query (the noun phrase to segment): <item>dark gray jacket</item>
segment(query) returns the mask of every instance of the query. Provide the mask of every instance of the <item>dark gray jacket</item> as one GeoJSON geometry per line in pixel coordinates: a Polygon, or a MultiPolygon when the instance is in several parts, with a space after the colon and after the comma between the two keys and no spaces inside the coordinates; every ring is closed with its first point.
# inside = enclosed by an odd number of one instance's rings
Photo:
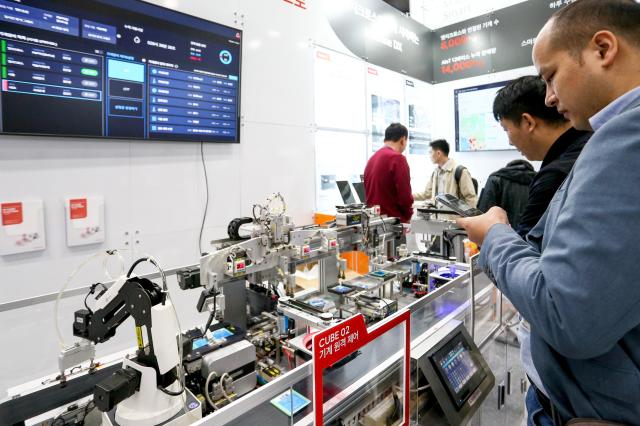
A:
{"type": "Polygon", "coordinates": [[[491,207],[496,206],[503,208],[507,213],[510,224],[515,228],[519,225],[521,216],[527,206],[529,194],[529,186],[533,180],[536,174],[531,164],[525,160],[514,160],[505,167],[491,174],[488,179],[481,193],[477,207],[484,212],[488,211],[491,207]]]}

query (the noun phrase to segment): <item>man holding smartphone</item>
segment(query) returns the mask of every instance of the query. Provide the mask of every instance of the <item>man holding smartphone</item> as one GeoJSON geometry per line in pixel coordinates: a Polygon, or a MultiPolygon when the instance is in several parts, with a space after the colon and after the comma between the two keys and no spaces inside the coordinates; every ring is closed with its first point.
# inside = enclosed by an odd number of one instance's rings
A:
{"type": "Polygon", "coordinates": [[[633,278],[640,273],[640,264],[631,249],[640,237],[640,206],[635,200],[640,196],[640,28],[640,5],[633,0],[577,0],[553,15],[538,35],[533,51],[534,64],[546,83],[546,105],[555,107],[577,128],[595,132],[541,219],[523,240],[508,225],[505,211],[495,206],[482,216],[457,220],[472,240],[482,245],[479,264],[531,325],[531,351],[533,362],[549,397],[548,407],[542,407],[557,425],[578,417],[637,424],[640,413],[640,288],[633,278]]]}
{"type": "MultiPolygon", "coordinates": [[[[499,91],[494,101],[493,110],[495,119],[499,121],[508,136],[510,144],[514,146],[530,161],[543,161],[540,169],[529,186],[528,200],[515,231],[523,238],[537,224],[549,205],[556,192],[566,178],[590,137],[592,132],[578,130],[572,127],[571,122],[558,112],[556,108],[545,106],[546,87],[545,83],[540,76],[524,76],[513,81],[499,91]]],[[[526,399],[527,410],[530,424],[551,424],[551,418],[545,415],[541,407],[547,404],[548,395],[532,361],[530,342],[530,325],[523,319],[518,326],[518,339],[523,367],[533,386],[529,388],[526,399]]]]}

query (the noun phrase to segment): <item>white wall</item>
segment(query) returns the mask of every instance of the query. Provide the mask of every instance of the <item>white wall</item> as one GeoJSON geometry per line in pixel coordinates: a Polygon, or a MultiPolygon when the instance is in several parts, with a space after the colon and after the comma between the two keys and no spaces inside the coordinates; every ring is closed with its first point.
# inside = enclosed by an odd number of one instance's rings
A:
{"type": "MultiPolygon", "coordinates": [[[[47,250],[40,252],[0,258],[0,304],[19,299],[57,292],[71,271],[89,256],[100,250],[133,247],[136,253],[124,252],[129,261],[143,253],[153,254],[165,268],[198,263],[197,241],[205,200],[205,190],[199,145],[192,143],[126,141],[15,137],[1,136],[0,141],[0,201],[11,201],[29,198],[43,198],[46,211],[47,250]],[[73,249],[66,247],[63,199],[67,196],[104,195],[106,210],[106,242],[98,245],[73,249]]],[[[249,214],[252,204],[263,201],[270,192],[281,191],[286,198],[290,213],[298,224],[311,223],[315,200],[315,137],[313,83],[313,53],[316,45],[348,53],[332,31],[319,9],[322,1],[306,1],[307,11],[280,0],[232,0],[227,1],[153,0],[151,2],[244,30],[241,145],[204,145],[210,184],[209,213],[202,241],[225,237],[227,223],[233,218],[249,214]]],[[[56,370],[57,347],[53,325],[53,303],[0,313],[0,334],[7,349],[0,356],[0,399],[6,388],[56,370]]],[[[505,76],[492,76],[435,86],[429,93],[433,106],[432,135],[453,141],[453,88],[501,79],[505,76]]],[[[515,154],[493,153],[455,155],[479,178],[510,160],[515,154]]],[[[180,292],[174,280],[169,281],[184,329],[205,321],[195,310],[198,291],[180,292]]],[[[123,326],[112,341],[98,347],[100,355],[130,347],[134,342],[133,327],[123,326]]],[[[67,342],[71,341],[72,312],[82,307],[82,298],[63,299],[59,317],[67,342]]],[[[77,276],[70,287],[80,287],[105,279],[101,265],[95,261],[77,276]]],[[[412,169],[412,174],[430,175],[424,161],[421,171],[412,169]]],[[[140,274],[153,270],[145,264],[139,268],[140,274]]]]}
{"type": "MultiPolygon", "coordinates": [[[[126,239],[137,253],[125,253],[129,261],[142,253],[152,254],[166,268],[199,262],[197,240],[205,202],[205,190],[199,144],[191,143],[122,141],[2,136],[0,140],[0,201],[13,201],[31,197],[45,200],[47,249],[36,253],[0,257],[0,304],[19,299],[57,292],[73,269],[92,253],[109,248],[124,248],[126,239]],[[103,244],[73,249],[66,247],[63,198],[87,194],[104,195],[106,210],[106,240],[103,244]]],[[[324,36],[324,44],[336,45],[336,39],[324,23],[314,2],[307,0],[307,11],[280,0],[232,0],[228,1],[152,0],[151,2],[244,30],[241,145],[205,144],[204,148],[209,177],[211,198],[203,238],[203,249],[207,250],[209,240],[225,237],[227,223],[233,218],[250,214],[252,204],[263,201],[271,192],[280,191],[287,201],[289,212],[298,224],[311,223],[315,200],[314,179],[313,40],[324,36]]],[[[0,334],[7,349],[0,356],[0,399],[6,388],[55,370],[57,349],[53,325],[53,303],[44,304],[0,314],[0,334]]],[[[171,279],[172,294],[177,303],[183,328],[206,321],[194,308],[199,291],[181,292],[171,279]]],[[[123,326],[113,340],[97,348],[102,355],[134,345],[133,327],[123,326]]],[[[62,300],[60,323],[67,342],[71,342],[72,312],[82,307],[82,298],[62,300]]],[[[71,283],[71,287],[81,287],[104,279],[101,263],[93,262],[71,283]]],[[[152,268],[141,264],[140,272],[151,272],[152,268]]]]}
{"type": "MultiPolygon", "coordinates": [[[[406,124],[410,131],[431,134],[431,108],[433,104],[432,85],[397,72],[391,71],[367,62],[347,50],[332,32],[325,32],[329,28],[326,24],[317,26],[316,40],[317,52],[315,60],[315,90],[313,94],[315,98],[316,152],[316,207],[320,213],[334,214],[336,205],[342,204],[341,196],[335,184],[322,183],[320,176],[335,176],[337,180],[350,180],[359,181],[359,175],[363,174],[366,162],[373,153],[371,133],[374,128],[383,130],[392,120],[406,124]],[[398,116],[392,119],[390,114],[372,114],[372,95],[399,102],[398,116]],[[419,128],[411,128],[409,122],[409,104],[426,113],[426,120],[415,120],[419,128]]],[[[417,190],[424,189],[428,176],[424,170],[431,167],[427,155],[411,155],[409,148],[405,153],[411,169],[412,186],[417,190]]],[[[323,8],[344,7],[340,0],[321,2],[323,8]]]]}

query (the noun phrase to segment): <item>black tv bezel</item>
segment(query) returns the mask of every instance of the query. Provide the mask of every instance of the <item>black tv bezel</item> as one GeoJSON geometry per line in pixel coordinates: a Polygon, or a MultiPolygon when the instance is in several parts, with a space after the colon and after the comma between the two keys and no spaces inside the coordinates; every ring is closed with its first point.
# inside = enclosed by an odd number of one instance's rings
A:
{"type": "MultiPolygon", "coordinates": [[[[129,0],[127,1],[138,3],[147,7],[156,8],[167,12],[176,14],[207,23],[212,23],[229,29],[235,31],[240,34],[240,43],[238,91],[237,114],[236,120],[237,122],[237,137],[235,141],[223,140],[216,140],[173,138],[169,137],[165,138],[151,138],[129,137],[105,136],[76,135],[41,133],[30,133],[10,132],[0,131],[0,136],[34,137],[35,138],[41,137],[46,139],[59,138],[78,140],[92,140],[135,141],[161,143],[166,142],[195,143],[220,144],[240,144],[241,140],[241,122],[242,116],[241,112],[242,86],[242,72],[244,37],[243,30],[183,12],[147,2],[143,0],[129,0]]],[[[106,3],[100,0],[89,0],[101,3],[106,3]]],[[[127,7],[121,7],[123,10],[127,7]]]]}
{"type": "Polygon", "coordinates": [[[490,83],[462,88],[454,89],[455,131],[455,142],[456,152],[466,153],[485,152],[505,152],[516,151],[515,147],[511,148],[499,149],[469,150],[460,150],[459,108],[458,94],[465,93],[488,89],[498,87],[503,87],[513,81],[513,79],[503,81],[490,83]]]}

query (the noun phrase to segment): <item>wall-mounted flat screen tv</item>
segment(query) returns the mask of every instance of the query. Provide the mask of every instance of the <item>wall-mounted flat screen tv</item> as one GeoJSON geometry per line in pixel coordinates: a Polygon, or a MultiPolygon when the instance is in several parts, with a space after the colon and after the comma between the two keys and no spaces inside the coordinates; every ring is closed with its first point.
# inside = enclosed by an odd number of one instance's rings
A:
{"type": "Polygon", "coordinates": [[[498,90],[510,82],[504,81],[495,83],[487,84],[454,90],[455,110],[456,151],[461,152],[511,150],[516,149],[509,144],[507,134],[493,116],[493,102],[498,90]]]}
{"type": "Polygon", "coordinates": [[[137,0],[0,0],[0,46],[1,52],[0,133],[7,134],[217,142],[239,142],[242,31],[137,0]]]}

